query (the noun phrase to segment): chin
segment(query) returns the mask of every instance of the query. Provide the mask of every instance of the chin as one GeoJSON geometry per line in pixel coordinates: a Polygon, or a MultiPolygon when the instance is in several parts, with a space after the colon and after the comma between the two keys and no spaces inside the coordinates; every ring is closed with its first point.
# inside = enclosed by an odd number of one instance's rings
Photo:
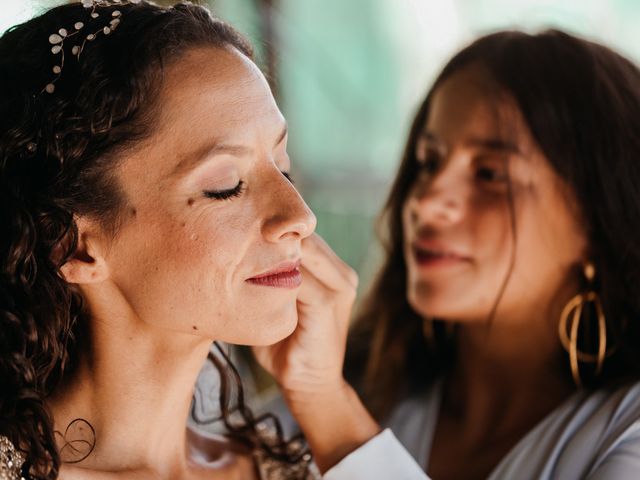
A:
{"type": "Polygon", "coordinates": [[[425,318],[432,318],[445,319],[456,318],[461,313],[458,308],[460,303],[459,296],[455,296],[443,295],[442,292],[438,293],[434,291],[427,293],[423,291],[410,290],[407,297],[408,303],[416,313],[425,318]]]}
{"type": "Polygon", "coordinates": [[[262,346],[266,346],[275,344],[289,337],[295,330],[297,323],[292,327],[282,331],[278,334],[274,335],[273,332],[269,332],[269,334],[265,336],[263,340],[259,345],[262,346]]]}
{"type": "Polygon", "coordinates": [[[424,317],[433,317],[437,314],[435,311],[441,312],[443,306],[442,303],[442,295],[438,294],[437,290],[424,282],[418,282],[414,283],[409,283],[407,291],[407,301],[414,311],[424,317]]]}
{"type": "Polygon", "coordinates": [[[292,312],[287,312],[278,314],[258,316],[252,333],[251,338],[247,338],[245,344],[252,346],[265,346],[272,345],[281,341],[290,336],[295,330],[298,324],[297,310],[294,308],[292,312]]]}
{"type": "Polygon", "coordinates": [[[248,346],[268,346],[273,345],[285,339],[291,335],[295,329],[295,325],[294,327],[284,331],[271,329],[268,331],[260,332],[260,334],[256,335],[244,342],[241,343],[248,346]]]}
{"type": "Polygon", "coordinates": [[[491,310],[490,305],[485,308],[479,308],[474,305],[461,305],[460,301],[453,300],[450,298],[426,298],[422,297],[414,298],[410,293],[408,297],[408,303],[414,311],[424,319],[435,319],[446,322],[462,323],[467,324],[482,323],[486,322],[489,317],[491,310]]]}

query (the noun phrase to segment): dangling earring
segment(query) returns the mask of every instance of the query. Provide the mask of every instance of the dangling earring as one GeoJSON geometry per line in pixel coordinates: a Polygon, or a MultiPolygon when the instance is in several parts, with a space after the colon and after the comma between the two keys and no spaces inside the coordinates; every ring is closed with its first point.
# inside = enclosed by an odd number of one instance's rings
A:
{"type": "Polygon", "coordinates": [[[574,382],[579,389],[582,385],[579,368],[579,362],[590,363],[596,363],[595,374],[600,375],[606,357],[613,353],[613,349],[607,352],[607,337],[606,320],[599,297],[593,289],[593,281],[595,277],[595,266],[590,262],[584,267],[584,274],[588,283],[588,291],[584,293],[579,293],[570,300],[562,311],[559,324],[559,335],[563,346],[569,354],[571,370],[574,382]],[[578,350],[578,332],[584,308],[589,302],[593,304],[598,318],[598,346],[597,355],[578,350]],[[570,329],[569,335],[566,330],[570,329]]]}

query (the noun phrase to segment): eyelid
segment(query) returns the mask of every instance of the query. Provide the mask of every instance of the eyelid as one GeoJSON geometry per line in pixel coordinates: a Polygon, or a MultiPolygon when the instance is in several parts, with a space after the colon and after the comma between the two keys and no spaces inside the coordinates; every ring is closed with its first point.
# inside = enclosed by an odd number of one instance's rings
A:
{"type": "Polygon", "coordinates": [[[291,172],[281,171],[282,175],[293,185],[295,185],[295,182],[292,177],[290,173],[291,172]]]}
{"type": "MultiPolygon", "coordinates": [[[[240,196],[244,190],[245,183],[241,179],[238,184],[234,188],[230,189],[222,190],[204,190],[203,194],[205,197],[217,200],[226,200],[231,198],[240,196]]],[[[294,186],[296,184],[291,176],[290,172],[281,171],[282,175],[294,186]]]]}
{"type": "Polygon", "coordinates": [[[217,200],[226,200],[241,195],[244,190],[244,181],[240,180],[236,186],[232,189],[220,190],[204,190],[203,194],[205,197],[217,200]]]}
{"type": "Polygon", "coordinates": [[[477,167],[488,167],[502,170],[507,171],[509,163],[508,158],[502,155],[483,155],[476,157],[474,162],[477,167]]]}
{"type": "Polygon", "coordinates": [[[420,136],[417,140],[415,145],[415,149],[416,157],[419,157],[427,152],[431,151],[436,153],[442,156],[446,156],[448,151],[446,146],[442,143],[427,136],[420,136]]]}

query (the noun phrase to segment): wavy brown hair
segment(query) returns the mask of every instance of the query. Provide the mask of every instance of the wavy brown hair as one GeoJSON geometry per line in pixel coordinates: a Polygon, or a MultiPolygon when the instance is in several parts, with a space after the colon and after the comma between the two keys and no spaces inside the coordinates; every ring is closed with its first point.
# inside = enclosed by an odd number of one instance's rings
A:
{"type": "Polygon", "coordinates": [[[384,418],[400,398],[428,386],[451,366],[455,356],[455,337],[447,334],[443,323],[435,321],[433,338],[427,342],[423,333],[423,319],[408,304],[406,290],[406,266],[403,252],[402,207],[420,170],[415,154],[417,138],[427,119],[434,92],[452,74],[472,64],[480,64],[504,92],[514,98],[534,138],[556,172],[574,190],[581,209],[598,278],[596,286],[606,314],[608,339],[617,349],[606,361],[601,376],[588,378],[588,387],[606,386],[621,381],[640,378],[640,71],[631,61],[603,46],[554,29],[535,35],[514,31],[499,32],[478,39],[453,57],[437,78],[415,116],[400,166],[381,218],[386,258],[367,298],[356,317],[349,344],[347,376],[359,381],[368,404],[379,419],[384,418]]]}
{"type": "MultiPolygon", "coordinates": [[[[80,216],[95,218],[113,235],[117,234],[125,201],[113,174],[122,153],[151,134],[158,109],[158,96],[164,69],[190,48],[205,46],[234,48],[251,59],[253,50],[239,33],[201,7],[185,2],[167,8],[146,2],[98,8],[100,15],[109,17],[116,8],[122,12],[122,22],[111,36],[102,35],[85,45],[80,61],[73,57],[70,45],[65,45],[66,62],[53,94],[40,93],[52,79],[55,58],[47,41],[50,34],[81,21],[94,28],[89,12],[79,3],[62,5],[6,32],[0,39],[0,222],[3,226],[0,247],[0,432],[27,455],[23,475],[39,479],[56,479],[62,459],[54,441],[53,422],[44,403],[63,376],[72,374],[83,339],[78,333],[87,320],[79,290],[62,279],[60,268],[75,250],[79,234],[73,218],[80,216]]],[[[246,425],[229,424],[232,435],[255,447],[263,444],[256,432],[253,418],[241,402],[240,411],[246,425]]],[[[223,416],[230,415],[226,400],[222,406],[223,416]]],[[[281,460],[284,450],[276,448],[273,454],[281,460]]],[[[224,371],[224,361],[215,364],[224,371]]],[[[240,382],[236,374],[231,379],[240,382]]]]}

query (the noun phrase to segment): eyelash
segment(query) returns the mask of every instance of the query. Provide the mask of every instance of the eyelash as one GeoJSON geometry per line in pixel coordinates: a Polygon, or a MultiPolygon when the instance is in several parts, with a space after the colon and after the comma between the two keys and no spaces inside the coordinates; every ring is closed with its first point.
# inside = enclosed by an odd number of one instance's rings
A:
{"type": "Polygon", "coordinates": [[[293,185],[295,185],[295,182],[291,176],[292,175],[288,172],[281,172],[284,177],[293,185]]]}
{"type": "MultiPolygon", "coordinates": [[[[239,197],[243,193],[245,185],[244,181],[240,180],[238,184],[234,188],[226,190],[218,191],[204,191],[203,193],[205,197],[216,200],[228,200],[232,198],[239,197]]],[[[296,184],[295,183],[288,172],[281,172],[284,177],[292,184],[296,184]]]]}
{"type": "Polygon", "coordinates": [[[234,197],[238,197],[244,190],[244,181],[240,180],[238,184],[234,188],[220,191],[203,191],[204,196],[211,199],[220,200],[225,200],[230,199],[234,197]]]}

